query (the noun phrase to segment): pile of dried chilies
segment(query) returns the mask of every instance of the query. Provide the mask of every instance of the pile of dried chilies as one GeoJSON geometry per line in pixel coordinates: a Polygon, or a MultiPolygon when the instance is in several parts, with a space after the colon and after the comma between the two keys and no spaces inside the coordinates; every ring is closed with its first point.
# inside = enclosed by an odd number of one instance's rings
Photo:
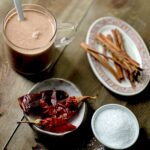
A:
{"type": "Polygon", "coordinates": [[[25,113],[29,115],[29,114],[36,115],[38,119],[37,119],[34,121],[22,121],[17,123],[29,123],[37,125],[42,129],[45,130],[58,133],[69,131],[76,129],[76,126],[72,125],[74,124],[69,123],[69,120],[78,113],[80,107],[79,107],[81,103],[89,98],[94,98],[96,97],[84,96],[78,97],[72,96],[70,97],[66,92],[59,90],[58,90],[52,89],[54,90],[41,91],[43,92],[32,94],[27,94],[18,98],[19,102],[20,105],[24,112],[25,113]]]}
{"type": "Polygon", "coordinates": [[[99,61],[103,66],[109,70],[112,74],[119,82],[125,78],[124,74],[128,78],[132,86],[133,86],[134,88],[136,80],[138,82],[141,75],[141,71],[143,71],[144,70],[140,67],[139,63],[132,59],[128,54],[125,49],[123,39],[121,34],[119,30],[117,29],[113,29],[112,31],[112,35],[108,34],[109,35],[105,35],[101,33],[97,34],[95,38],[102,45],[104,49],[102,53],[99,52],[87,44],[85,43],[81,43],[81,47],[87,52],[89,53],[99,61]],[[109,60],[113,61],[115,65],[115,68],[112,67],[108,62],[109,60]],[[110,52],[112,56],[112,57],[107,56],[106,51],[110,52]],[[123,73],[123,69],[124,71],[126,73],[123,73]]]}

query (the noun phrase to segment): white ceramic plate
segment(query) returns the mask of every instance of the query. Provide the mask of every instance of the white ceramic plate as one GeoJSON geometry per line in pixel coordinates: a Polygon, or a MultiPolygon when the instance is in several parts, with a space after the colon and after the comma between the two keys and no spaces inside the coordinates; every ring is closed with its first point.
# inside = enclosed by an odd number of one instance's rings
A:
{"type": "Polygon", "coordinates": [[[95,37],[97,33],[109,34],[113,34],[111,32],[112,29],[118,29],[121,33],[123,37],[125,49],[130,56],[140,64],[140,67],[144,69],[143,75],[142,82],[136,84],[135,88],[133,88],[128,80],[126,79],[120,83],[114,77],[110,72],[106,69],[94,58],[89,54],[87,54],[88,59],[91,67],[94,73],[100,82],[107,88],[113,92],[121,95],[128,96],[135,95],[141,92],[145,89],[148,84],[150,79],[148,74],[147,72],[150,68],[150,56],[147,48],[144,42],[140,36],[130,25],[123,21],[117,18],[111,17],[105,17],[97,20],[91,25],[88,31],[86,38],[86,43],[87,43],[92,47],[101,52],[103,48],[100,44],[96,42],[95,37]]]}
{"type": "MultiPolygon", "coordinates": [[[[36,84],[36,85],[32,86],[34,87],[27,93],[36,93],[40,91],[47,90],[51,90],[55,88],[57,90],[62,90],[68,93],[69,96],[81,96],[82,94],[78,88],[72,83],[69,81],[63,79],[57,78],[50,78],[52,79],[48,79],[36,84]]],[[[87,104],[83,103],[80,109],[80,110],[76,116],[74,116],[74,118],[69,122],[72,124],[76,126],[77,127],[76,129],[80,126],[84,119],[86,112],[86,105],[87,104]]],[[[33,124],[33,128],[39,132],[49,135],[58,136],[62,136],[71,132],[73,131],[71,131],[60,133],[56,133],[43,130],[34,125],[33,124]]],[[[25,115],[26,119],[31,121],[36,119],[38,119],[33,116],[29,116],[25,115]]]]}

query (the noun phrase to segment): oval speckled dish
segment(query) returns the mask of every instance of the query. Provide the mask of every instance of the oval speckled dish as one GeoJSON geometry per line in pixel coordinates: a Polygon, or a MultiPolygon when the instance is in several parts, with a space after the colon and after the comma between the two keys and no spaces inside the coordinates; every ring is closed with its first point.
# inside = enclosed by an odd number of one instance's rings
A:
{"type": "Polygon", "coordinates": [[[128,24],[126,22],[114,17],[102,17],[104,18],[100,18],[93,22],[88,31],[86,38],[86,43],[88,44],[95,49],[101,53],[103,49],[102,45],[97,42],[96,43],[95,37],[97,33],[109,34],[113,34],[111,32],[112,29],[118,29],[121,33],[124,41],[124,45],[127,52],[133,59],[137,61],[144,70],[143,77],[141,82],[136,83],[136,86],[133,88],[127,78],[121,82],[118,82],[111,73],[98,62],[94,57],[89,54],[87,54],[88,60],[93,71],[96,76],[101,83],[107,88],[113,92],[120,95],[126,96],[130,96],[135,95],[143,91],[149,83],[150,79],[148,71],[150,67],[150,57],[149,52],[143,40],[137,32],[128,24]]]}
{"type": "MultiPolygon", "coordinates": [[[[80,90],[72,83],[69,81],[63,79],[57,78],[51,78],[38,83],[34,85],[28,93],[35,93],[40,91],[53,89],[55,88],[57,90],[62,90],[68,93],[70,97],[71,96],[81,96],[82,94],[80,90]]],[[[73,119],[69,120],[71,121],[69,122],[77,127],[76,129],[81,125],[85,117],[86,113],[86,103],[84,102],[80,108],[80,109],[77,115],[74,116],[73,119]]],[[[41,129],[35,125],[33,125],[33,128],[37,131],[41,133],[43,133],[48,135],[57,136],[62,136],[67,134],[71,132],[73,131],[70,131],[61,133],[57,133],[46,131],[41,129]]],[[[30,121],[37,119],[35,116],[30,116],[25,114],[25,117],[30,121]]]]}

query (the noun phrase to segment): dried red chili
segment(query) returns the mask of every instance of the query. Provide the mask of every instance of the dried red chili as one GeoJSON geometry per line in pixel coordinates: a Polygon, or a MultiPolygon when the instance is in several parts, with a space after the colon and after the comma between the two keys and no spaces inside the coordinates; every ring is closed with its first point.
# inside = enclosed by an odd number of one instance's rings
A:
{"type": "Polygon", "coordinates": [[[54,90],[41,91],[43,92],[32,94],[27,94],[19,98],[19,103],[24,112],[29,114],[33,112],[39,115],[40,115],[40,122],[36,123],[38,122],[34,123],[40,125],[42,129],[47,130],[53,132],[58,132],[56,133],[63,132],[73,130],[76,128],[75,126],[67,122],[78,112],[79,108],[79,104],[81,101],[92,97],[87,96],[78,98],[74,96],[70,97],[68,97],[68,95],[66,92],[58,90],[52,89],[54,90]],[[57,94],[59,93],[63,94],[60,96],[57,94]],[[62,100],[58,102],[58,98],[62,100]],[[64,98],[63,100],[61,99],[64,98]]]}
{"type": "Polygon", "coordinates": [[[41,127],[45,130],[47,130],[53,132],[58,132],[56,133],[70,131],[76,129],[76,126],[73,125],[69,123],[66,122],[68,121],[62,118],[44,118],[46,119],[42,119],[40,122],[41,127]]]}
{"type": "Polygon", "coordinates": [[[46,126],[44,129],[48,131],[59,133],[70,131],[74,130],[75,128],[76,130],[76,126],[73,125],[69,123],[59,126],[52,127],[46,126]]]}
{"type": "Polygon", "coordinates": [[[43,110],[41,116],[43,117],[41,118],[48,117],[54,117],[54,116],[66,119],[67,120],[68,120],[78,112],[78,107],[76,106],[73,107],[73,102],[72,105],[68,105],[69,104],[69,100],[70,100],[72,99],[67,99],[67,104],[66,106],[66,103],[62,104],[61,103],[61,102],[56,104],[56,106],[51,106],[53,105],[49,106],[44,100],[40,100],[40,104],[42,109],[43,110]]]}
{"type": "MultiPolygon", "coordinates": [[[[25,113],[33,113],[31,112],[35,113],[34,112],[38,113],[40,111],[39,104],[39,100],[42,99],[49,105],[51,105],[51,101],[50,101],[53,91],[54,90],[44,90],[46,91],[42,91],[38,93],[33,93],[27,94],[18,98],[19,104],[21,108],[22,108],[25,113]]],[[[57,100],[61,100],[67,98],[69,95],[64,91],[60,90],[56,90],[56,98],[57,100]]]]}
{"type": "Polygon", "coordinates": [[[21,107],[25,113],[32,113],[30,112],[34,110],[32,109],[38,108],[40,111],[41,118],[42,118],[39,125],[40,125],[42,129],[54,132],[63,132],[72,130],[76,128],[74,125],[68,123],[68,121],[72,116],[76,114],[78,109],[77,109],[76,105],[75,107],[71,107],[69,106],[73,106],[72,99],[73,98],[67,98],[66,95],[68,94],[65,94],[65,100],[63,101],[58,102],[57,99],[57,92],[54,88],[53,90],[42,91],[42,92],[34,94],[28,94],[23,96],[19,98],[19,103],[21,107]]]}

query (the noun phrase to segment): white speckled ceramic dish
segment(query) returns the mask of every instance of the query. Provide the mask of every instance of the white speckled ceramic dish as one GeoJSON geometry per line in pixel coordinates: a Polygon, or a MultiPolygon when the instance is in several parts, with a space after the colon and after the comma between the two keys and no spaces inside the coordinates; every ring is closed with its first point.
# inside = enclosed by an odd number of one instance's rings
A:
{"type": "Polygon", "coordinates": [[[135,95],[141,92],[145,89],[148,84],[150,80],[149,73],[147,73],[150,67],[150,57],[149,52],[143,40],[134,28],[133,28],[128,24],[126,22],[114,17],[102,17],[104,18],[100,18],[93,22],[88,31],[86,38],[86,43],[88,44],[95,49],[101,53],[103,49],[102,45],[97,42],[96,42],[95,38],[96,34],[101,33],[105,34],[103,35],[112,34],[111,31],[113,29],[118,29],[121,33],[123,37],[125,48],[130,57],[137,61],[144,70],[143,78],[141,82],[136,83],[136,86],[133,88],[127,78],[121,82],[118,82],[111,73],[98,62],[94,57],[89,54],[87,54],[90,65],[94,73],[100,82],[107,88],[113,92],[120,95],[127,96],[135,95]]]}
{"type": "MultiPolygon", "coordinates": [[[[36,84],[32,88],[28,93],[35,93],[40,91],[53,89],[55,88],[57,90],[62,90],[68,93],[70,97],[71,96],[81,96],[82,94],[78,88],[72,83],[69,81],[63,79],[57,78],[51,78],[36,84]]],[[[77,127],[75,130],[80,126],[84,119],[86,114],[86,103],[84,102],[80,108],[79,113],[73,117],[73,119],[69,122],[77,127]]],[[[73,131],[70,131],[61,133],[57,133],[46,131],[41,129],[35,125],[33,125],[33,128],[37,131],[41,133],[42,133],[53,136],[62,136],[67,134],[71,132],[73,131]]],[[[25,114],[25,117],[30,121],[37,119],[33,116],[30,116],[25,114]]]]}

